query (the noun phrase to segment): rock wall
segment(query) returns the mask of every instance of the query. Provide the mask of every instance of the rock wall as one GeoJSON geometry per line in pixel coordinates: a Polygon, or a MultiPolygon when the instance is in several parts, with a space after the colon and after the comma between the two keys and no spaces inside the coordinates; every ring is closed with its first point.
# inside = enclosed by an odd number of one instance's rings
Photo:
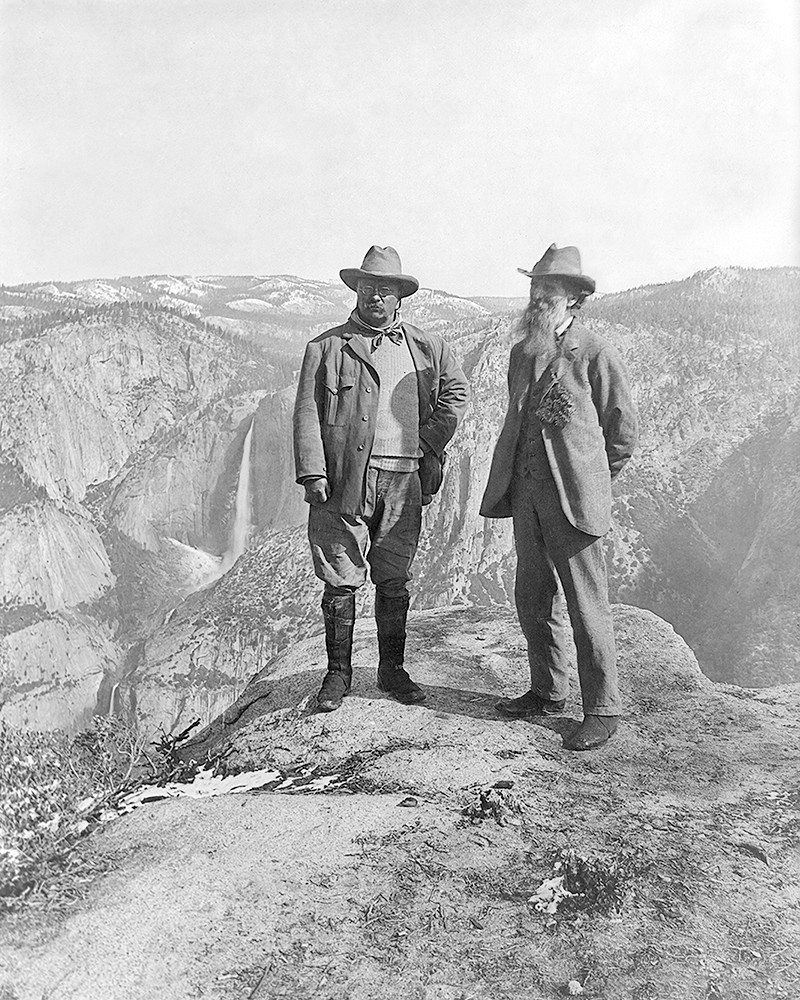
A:
{"type": "Polygon", "coordinates": [[[0,701],[2,721],[17,726],[40,729],[63,728],[74,732],[88,725],[96,709],[98,693],[105,677],[117,675],[122,663],[122,652],[114,640],[111,628],[81,613],[63,611],[1,636],[0,641],[0,701]]]}
{"type": "Polygon", "coordinates": [[[80,507],[66,502],[60,506],[48,501],[39,501],[16,508],[0,518],[0,605],[29,604],[53,611],[94,602],[115,584],[109,558],[98,531],[80,507]]]}
{"type": "Polygon", "coordinates": [[[306,523],[307,507],[303,500],[303,490],[296,484],[292,438],[292,418],[296,389],[293,384],[281,391],[267,395],[261,401],[255,416],[253,447],[253,503],[254,523],[261,529],[293,528],[306,523]]]}
{"type": "Polygon", "coordinates": [[[246,432],[263,391],[217,401],[203,409],[194,410],[175,423],[170,434],[148,453],[131,462],[115,480],[107,508],[108,524],[149,551],[157,551],[162,539],[169,538],[221,556],[228,545],[232,503],[246,432]]]}
{"type": "Polygon", "coordinates": [[[167,610],[214,575],[226,546],[243,436],[262,395],[269,390],[272,371],[264,355],[192,320],[159,308],[125,306],[62,317],[21,332],[0,346],[4,377],[0,384],[0,621],[4,635],[0,718],[40,726],[72,726],[91,716],[121,673],[125,645],[143,629],[151,630],[167,610]],[[131,599],[132,581],[146,586],[131,599]],[[65,612],[80,608],[78,617],[65,612]]]}
{"type": "Polygon", "coordinates": [[[167,731],[179,731],[198,718],[205,722],[234,701],[250,677],[302,634],[312,634],[321,630],[319,594],[321,586],[313,574],[302,527],[288,531],[263,531],[229,573],[205,589],[192,595],[154,629],[151,635],[132,650],[119,688],[127,711],[147,730],[163,725],[167,731]]]}

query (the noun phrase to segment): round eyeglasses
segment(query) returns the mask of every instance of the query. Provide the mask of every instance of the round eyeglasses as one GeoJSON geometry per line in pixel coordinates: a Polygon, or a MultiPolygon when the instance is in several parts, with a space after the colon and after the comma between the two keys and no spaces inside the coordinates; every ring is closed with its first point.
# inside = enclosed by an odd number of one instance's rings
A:
{"type": "Polygon", "coordinates": [[[390,296],[397,296],[397,289],[393,287],[384,285],[378,286],[370,284],[359,282],[357,288],[358,292],[367,296],[377,293],[380,298],[384,299],[390,296]]]}

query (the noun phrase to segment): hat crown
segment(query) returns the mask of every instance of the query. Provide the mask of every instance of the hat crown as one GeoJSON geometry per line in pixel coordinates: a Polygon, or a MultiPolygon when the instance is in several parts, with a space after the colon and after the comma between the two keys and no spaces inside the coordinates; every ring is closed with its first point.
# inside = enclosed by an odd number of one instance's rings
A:
{"type": "Polygon", "coordinates": [[[397,251],[391,246],[381,247],[374,244],[367,252],[360,268],[346,268],[339,271],[340,278],[352,290],[357,291],[358,281],[364,279],[383,279],[387,281],[391,280],[398,283],[400,296],[405,297],[415,293],[419,287],[419,282],[413,276],[403,274],[400,257],[397,251]]]}
{"type": "Polygon", "coordinates": [[[381,247],[374,244],[367,252],[362,263],[361,270],[372,274],[388,276],[402,274],[401,260],[397,251],[392,246],[381,247]]]}
{"type": "Polygon", "coordinates": [[[582,273],[580,254],[576,246],[568,246],[560,248],[553,242],[540,259],[530,271],[520,268],[516,269],[521,273],[533,279],[545,278],[550,276],[571,282],[579,286],[588,294],[592,294],[595,290],[595,281],[582,273]]]}
{"type": "Polygon", "coordinates": [[[563,275],[573,275],[577,278],[581,276],[581,263],[579,250],[573,246],[558,248],[554,242],[545,252],[543,256],[532,268],[532,276],[563,275]]]}

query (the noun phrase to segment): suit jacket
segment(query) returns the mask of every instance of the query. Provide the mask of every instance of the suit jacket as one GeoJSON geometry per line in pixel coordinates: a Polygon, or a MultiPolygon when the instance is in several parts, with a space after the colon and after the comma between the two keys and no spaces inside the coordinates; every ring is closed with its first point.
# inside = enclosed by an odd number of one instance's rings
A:
{"type": "MultiPolygon", "coordinates": [[[[570,420],[562,429],[543,423],[542,434],[549,467],[558,490],[563,511],[570,522],[581,531],[597,536],[605,534],[611,526],[611,483],[632,455],[638,436],[638,419],[624,366],[618,352],[606,341],[574,321],[564,335],[560,382],[571,394],[575,407],[570,420]]],[[[529,387],[530,367],[520,342],[511,351],[508,378],[510,400],[507,415],[497,443],[480,512],[485,517],[507,517],[512,515],[510,493],[524,404],[529,387]]],[[[533,379],[548,378],[545,366],[536,360],[533,379]]]]}
{"type": "MultiPolygon", "coordinates": [[[[294,447],[297,482],[313,476],[326,476],[331,490],[326,507],[351,516],[363,515],[367,467],[371,454],[376,425],[380,382],[367,343],[350,321],[323,333],[308,343],[301,368],[294,412],[294,447]]],[[[468,383],[448,344],[438,335],[426,333],[408,323],[402,323],[416,371],[419,400],[420,444],[424,451],[440,458],[466,409],[469,392],[468,383]]]]}

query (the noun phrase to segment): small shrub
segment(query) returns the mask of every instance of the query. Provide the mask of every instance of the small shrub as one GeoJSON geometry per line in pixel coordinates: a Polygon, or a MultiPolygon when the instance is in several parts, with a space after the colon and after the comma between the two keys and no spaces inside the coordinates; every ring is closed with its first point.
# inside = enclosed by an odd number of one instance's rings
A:
{"type": "Polygon", "coordinates": [[[62,732],[27,731],[0,723],[0,908],[11,909],[18,899],[30,893],[103,810],[137,783],[138,773],[153,766],[136,737],[121,719],[112,716],[95,718],[92,728],[71,738],[62,732]]]}
{"type": "Polygon", "coordinates": [[[462,809],[462,814],[473,824],[477,824],[491,818],[501,826],[510,825],[520,825],[521,821],[522,807],[514,793],[507,788],[501,787],[511,782],[501,782],[492,787],[479,790],[477,802],[471,802],[462,809]]]}
{"type": "Polygon", "coordinates": [[[565,849],[557,852],[553,858],[552,865],[553,875],[543,881],[529,901],[534,904],[536,911],[552,915],[557,912],[563,915],[584,912],[595,912],[605,914],[621,910],[631,890],[633,881],[640,868],[640,860],[637,854],[619,854],[608,860],[600,858],[587,858],[571,850],[565,849]]]}
{"type": "Polygon", "coordinates": [[[565,902],[564,910],[589,910],[604,913],[621,910],[638,870],[638,857],[632,854],[619,854],[609,860],[584,857],[572,850],[562,850],[554,867],[564,875],[565,887],[571,895],[565,902]]]}

